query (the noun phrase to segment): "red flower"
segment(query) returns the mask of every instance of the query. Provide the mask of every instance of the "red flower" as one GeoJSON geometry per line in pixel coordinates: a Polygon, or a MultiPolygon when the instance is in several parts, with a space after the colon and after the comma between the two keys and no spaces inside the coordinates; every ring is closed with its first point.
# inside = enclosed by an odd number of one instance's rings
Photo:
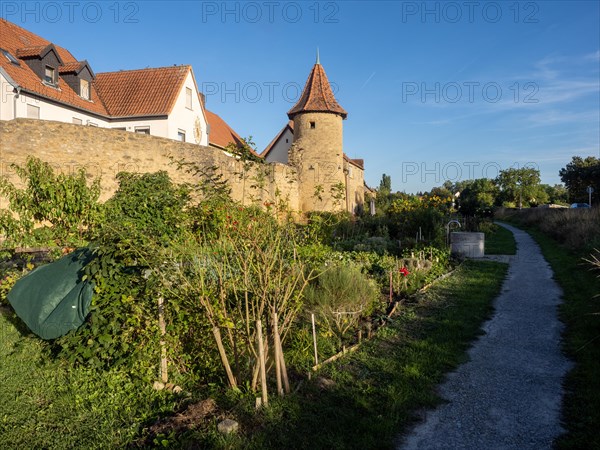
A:
{"type": "Polygon", "coordinates": [[[399,269],[400,274],[401,274],[405,277],[410,273],[406,267],[401,267],[403,268],[399,269]]]}

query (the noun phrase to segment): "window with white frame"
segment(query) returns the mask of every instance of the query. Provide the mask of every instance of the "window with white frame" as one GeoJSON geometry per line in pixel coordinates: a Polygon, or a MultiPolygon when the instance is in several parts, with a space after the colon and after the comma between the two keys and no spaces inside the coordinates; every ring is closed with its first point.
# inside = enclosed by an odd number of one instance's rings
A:
{"type": "Polygon", "coordinates": [[[184,130],[179,129],[177,134],[178,140],[182,142],[186,142],[186,134],[184,130]]]}
{"type": "Polygon", "coordinates": [[[88,81],[84,79],[80,79],[80,96],[86,100],[90,100],[90,85],[88,81]]]}
{"type": "Polygon", "coordinates": [[[45,72],[44,81],[48,84],[54,85],[55,83],[55,70],[54,68],[50,66],[46,66],[45,68],[45,72]]]}
{"type": "Polygon", "coordinates": [[[39,119],[40,117],[40,107],[38,107],[33,105],[27,104],[27,118],[34,119],[39,119]]]}
{"type": "Polygon", "coordinates": [[[82,125],[83,123],[82,119],[77,118],[75,117],[74,116],[72,120],[73,124],[82,125]]]}
{"type": "Polygon", "coordinates": [[[191,111],[192,107],[192,89],[186,87],[186,108],[190,109],[191,111]]]}
{"type": "Polygon", "coordinates": [[[135,131],[136,133],[150,135],[150,127],[148,126],[144,126],[146,127],[135,127],[135,131]]]}

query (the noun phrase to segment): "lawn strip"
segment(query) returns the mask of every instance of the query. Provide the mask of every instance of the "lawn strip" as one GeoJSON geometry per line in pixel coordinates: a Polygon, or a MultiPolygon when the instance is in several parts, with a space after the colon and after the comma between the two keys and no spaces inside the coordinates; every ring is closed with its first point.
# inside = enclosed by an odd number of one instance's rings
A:
{"type": "Polygon", "coordinates": [[[512,233],[504,227],[498,226],[497,230],[491,233],[486,233],[485,238],[485,255],[516,255],[516,242],[512,233]]]}
{"type": "Polygon", "coordinates": [[[50,358],[43,342],[28,332],[14,317],[12,312],[4,311],[0,313],[0,439],[0,449],[24,448],[49,448],[53,449],[82,448],[117,448],[126,446],[140,431],[140,424],[147,421],[152,417],[174,407],[172,399],[167,394],[154,391],[147,385],[132,381],[127,373],[114,371],[100,373],[74,367],[50,358]]]}

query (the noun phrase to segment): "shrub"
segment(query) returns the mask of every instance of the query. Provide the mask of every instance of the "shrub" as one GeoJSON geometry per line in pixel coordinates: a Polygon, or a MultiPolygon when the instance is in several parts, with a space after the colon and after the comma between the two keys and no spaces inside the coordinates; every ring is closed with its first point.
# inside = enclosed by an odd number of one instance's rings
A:
{"type": "Polygon", "coordinates": [[[165,254],[172,239],[186,226],[187,218],[184,208],[187,200],[187,190],[173,184],[165,172],[142,174],[118,173],[119,189],[106,205],[106,220],[102,222],[95,234],[95,240],[91,245],[94,257],[85,269],[85,277],[91,280],[95,285],[90,318],[78,331],[59,338],[56,342],[63,355],[72,361],[87,364],[97,369],[126,363],[130,367],[138,365],[138,374],[149,369],[158,361],[158,298],[164,295],[161,286],[148,276],[165,264],[165,254]]]}
{"type": "Polygon", "coordinates": [[[325,326],[330,335],[337,337],[340,347],[351,331],[355,330],[361,318],[368,317],[376,307],[379,299],[379,290],[374,282],[361,272],[360,268],[354,264],[345,264],[343,265],[336,265],[321,274],[316,285],[309,286],[306,291],[306,300],[309,311],[315,313],[321,325],[325,326]]]}
{"type": "Polygon", "coordinates": [[[0,196],[5,196],[9,201],[9,210],[0,210],[0,233],[5,235],[9,244],[18,245],[45,243],[51,239],[62,245],[82,241],[99,219],[100,207],[98,200],[100,193],[100,180],[96,179],[88,186],[86,171],[82,168],[76,174],[55,174],[50,164],[29,156],[23,167],[16,164],[11,165],[26,188],[20,189],[4,178],[0,178],[0,196]]]}

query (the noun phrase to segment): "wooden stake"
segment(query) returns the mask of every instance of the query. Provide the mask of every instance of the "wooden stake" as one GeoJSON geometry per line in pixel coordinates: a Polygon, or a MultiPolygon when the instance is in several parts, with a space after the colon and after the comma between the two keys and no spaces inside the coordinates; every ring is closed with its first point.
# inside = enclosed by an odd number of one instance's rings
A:
{"type": "Polygon", "coordinates": [[[281,342],[279,343],[280,349],[280,350],[279,354],[281,359],[281,363],[283,382],[284,388],[286,393],[288,394],[291,392],[289,382],[286,365],[283,352],[281,346],[281,342]]]}
{"type": "Polygon", "coordinates": [[[228,360],[227,355],[224,348],[219,328],[215,326],[213,329],[213,333],[217,344],[221,359],[223,365],[226,371],[230,386],[233,388],[237,388],[237,383],[235,377],[234,377],[230,366],[228,360]]]}
{"type": "Polygon", "coordinates": [[[279,343],[280,339],[278,329],[278,317],[274,309],[272,314],[273,328],[273,337],[274,347],[275,361],[276,375],[277,391],[278,395],[283,396],[282,382],[281,365],[281,351],[279,343]]]}
{"type": "Polygon", "coordinates": [[[288,395],[291,392],[289,382],[287,371],[281,340],[278,329],[278,316],[274,311],[275,329],[275,334],[276,340],[275,345],[278,349],[279,359],[281,370],[281,375],[283,380],[283,384],[285,391],[288,395]]]}
{"type": "Polygon", "coordinates": [[[262,323],[260,319],[256,321],[259,358],[261,385],[262,405],[267,407],[268,403],[267,381],[266,378],[266,365],[264,349],[264,344],[262,330],[262,323]]]}
{"type": "Polygon", "coordinates": [[[161,295],[158,299],[158,312],[159,320],[160,338],[161,360],[160,371],[161,379],[163,383],[168,383],[168,371],[167,356],[165,340],[166,330],[166,325],[164,317],[164,300],[161,295]]]}
{"type": "Polygon", "coordinates": [[[315,365],[318,365],[318,358],[317,345],[316,330],[314,313],[312,314],[311,315],[312,327],[313,339],[314,349],[314,353],[315,365]]]}
{"type": "Polygon", "coordinates": [[[390,269],[389,278],[389,302],[392,303],[393,299],[393,273],[390,269]]]}

